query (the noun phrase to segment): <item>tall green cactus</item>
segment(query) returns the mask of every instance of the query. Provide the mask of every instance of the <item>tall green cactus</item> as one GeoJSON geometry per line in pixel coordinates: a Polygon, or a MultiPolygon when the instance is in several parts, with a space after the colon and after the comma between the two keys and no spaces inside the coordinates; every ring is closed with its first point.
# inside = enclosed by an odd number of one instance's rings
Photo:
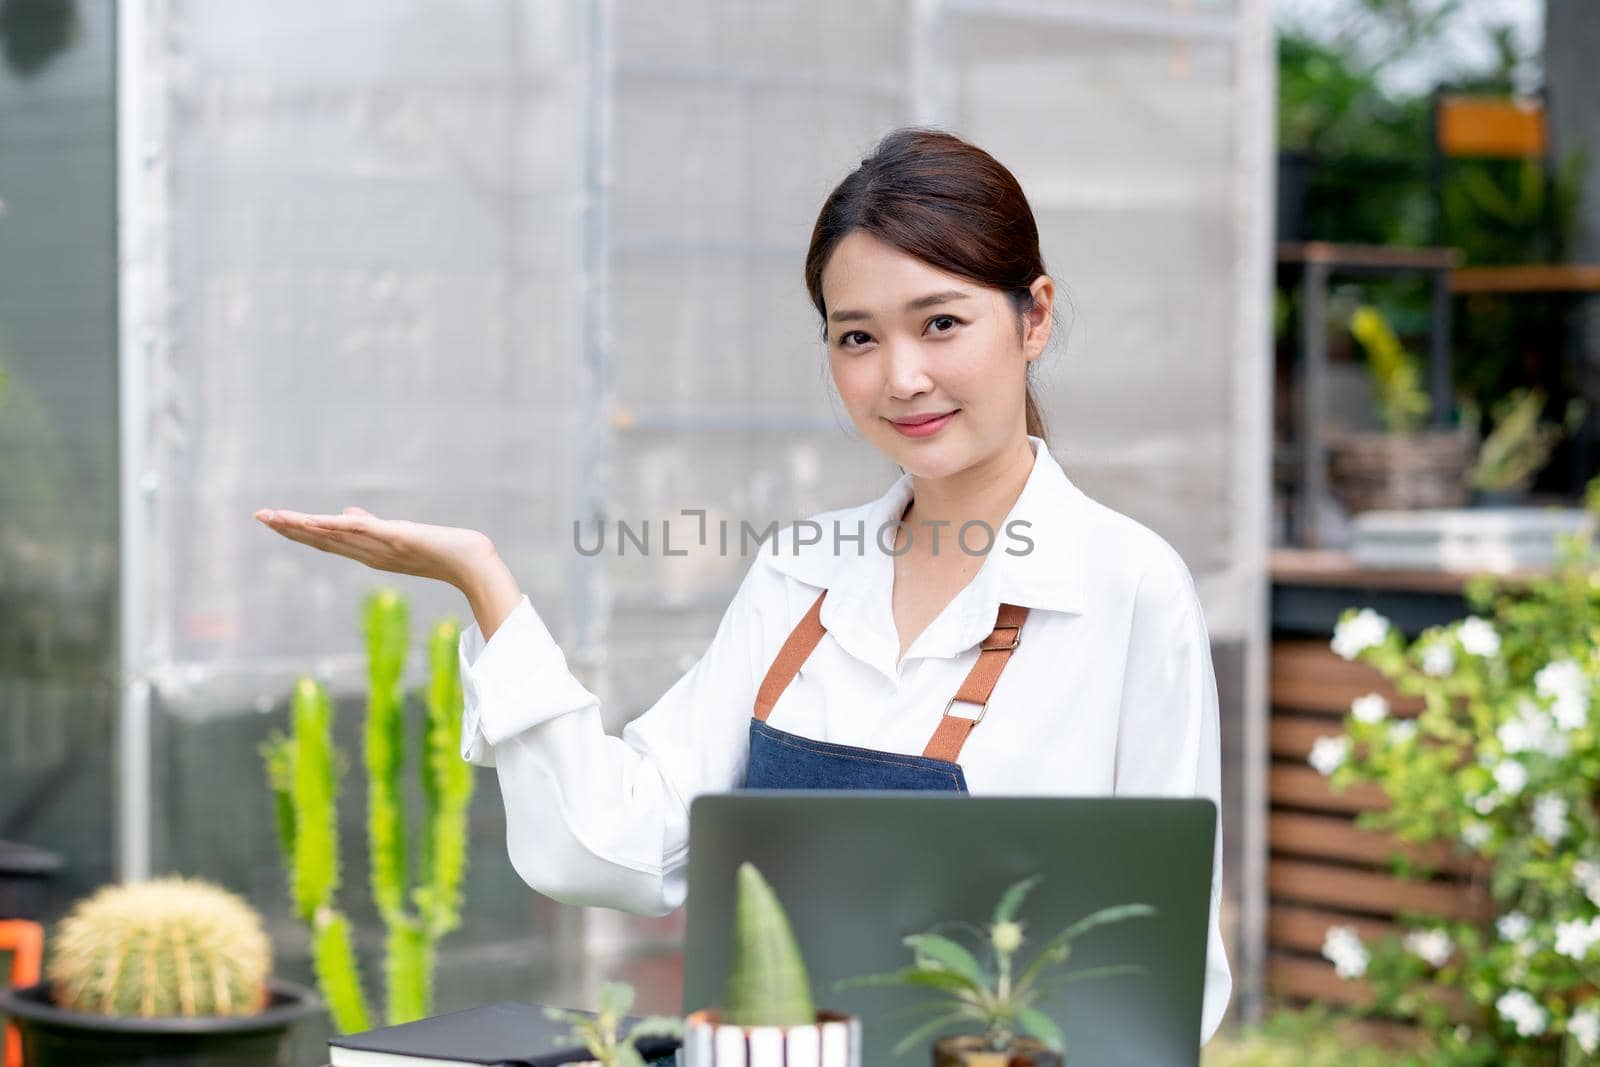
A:
{"type": "MultiPolygon", "coordinates": [[[[393,589],[380,589],[363,601],[363,625],[368,655],[369,689],[364,747],[367,794],[370,893],[386,928],[384,979],[387,1023],[414,1021],[431,1013],[437,940],[460,924],[460,889],[466,862],[466,815],[474,783],[472,769],[459,757],[462,698],[457,655],[459,624],[448,619],[435,624],[428,643],[429,671],[419,761],[424,811],[414,880],[408,849],[408,825],[404,777],[406,748],[404,668],[409,640],[409,613],[405,600],[393,589]]],[[[276,802],[278,828],[297,914],[312,928],[313,966],[340,1033],[369,1029],[371,1025],[348,921],[333,900],[339,884],[336,784],[348,765],[331,741],[331,703],[319,683],[302,677],[295,689],[291,737],[275,733],[262,748],[276,802]]]]}

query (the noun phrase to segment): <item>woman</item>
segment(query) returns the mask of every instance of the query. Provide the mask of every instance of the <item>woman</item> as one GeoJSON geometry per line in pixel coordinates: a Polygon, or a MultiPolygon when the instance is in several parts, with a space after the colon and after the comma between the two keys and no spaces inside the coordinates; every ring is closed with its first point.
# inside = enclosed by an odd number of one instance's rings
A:
{"type": "MultiPolygon", "coordinates": [[[[603,732],[599,703],[568,671],[563,654],[485,535],[472,531],[380,519],[355,507],[336,517],[260,511],[257,517],[286,536],[385,570],[447,580],[465,593],[476,621],[461,637],[464,759],[496,768],[507,813],[509,857],[530,886],[558,900],[664,915],[684,901],[688,805],[695,794],[739,788],[933,788],[981,793],[1203,795],[1220,804],[1218,706],[1207,633],[1191,576],[1178,554],[1155,533],[1083,495],[1051,456],[1028,376],[1052,335],[1054,288],[1043,267],[1033,215],[1014,176],[985,152],[946,133],[916,128],[893,131],[825,201],[804,267],[839,396],[862,436],[904,472],[879,499],[787,529],[757,553],[703,657],[617,738],[603,732]]],[[[1217,920],[1221,857],[1219,820],[1201,1040],[1215,1032],[1232,987],[1217,920]]]]}

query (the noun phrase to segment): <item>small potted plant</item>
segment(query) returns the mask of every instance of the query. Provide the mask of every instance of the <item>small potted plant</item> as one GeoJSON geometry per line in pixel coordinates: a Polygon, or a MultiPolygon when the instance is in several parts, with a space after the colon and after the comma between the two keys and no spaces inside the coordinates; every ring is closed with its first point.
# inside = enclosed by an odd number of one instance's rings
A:
{"type": "Polygon", "coordinates": [[[978,930],[993,964],[987,967],[965,946],[932,930],[903,939],[914,954],[913,964],[898,972],[841,980],[834,991],[856,986],[904,986],[928,989],[948,1004],[937,1017],[912,1030],[893,1050],[897,1056],[936,1033],[956,1025],[982,1024],[983,1033],[940,1037],[933,1047],[933,1067],[1063,1067],[1066,1061],[1065,1039],[1055,1022],[1038,1004],[1059,983],[1124,974],[1142,973],[1142,968],[1122,964],[1055,974],[1050,972],[1069,958],[1074,939],[1096,927],[1133,918],[1154,916],[1157,910],[1142,903],[1104,907],[1072,924],[1047,941],[1026,967],[1018,969],[1014,958],[1025,942],[1023,924],[1015,917],[1024,899],[1041,877],[1036,875],[1012,885],[1002,895],[986,930],[964,923],[954,924],[978,930]]]}
{"type": "Polygon", "coordinates": [[[30,1067],[110,1067],[138,1063],[227,1067],[277,1067],[288,1053],[291,1028],[298,1019],[321,1010],[321,1005],[305,987],[269,978],[273,954],[259,914],[237,895],[202,880],[176,877],[104,887],[72,908],[47,945],[49,955],[43,983],[0,992],[0,1012],[11,1017],[20,1030],[24,1060],[30,1067]]]}
{"type": "Polygon", "coordinates": [[[1375,307],[1361,306],[1350,316],[1350,331],[1366,352],[1383,429],[1377,432],[1343,432],[1329,436],[1327,456],[1330,486],[1350,512],[1458,507],[1467,503],[1466,473],[1477,444],[1473,428],[1426,428],[1431,406],[1416,359],[1406,351],[1380,311],[1375,307]]]}
{"type": "MultiPolygon", "coordinates": [[[[1515,389],[1492,408],[1493,427],[1483,440],[1467,477],[1477,503],[1488,506],[1502,506],[1520,504],[1535,476],[1547,463],[1554,448],[1564,435],[1575,430],[1586,414],[1587,406],[1581,398],[1573,398],[1568,404],[1561,424],[1541,420],[1547,398],[1542,389],[1515,389]]],[[[1469,409],[1469,422],[1476,422],[1476,412],[1469,409]]]]}
{"type": "MultiPolygon", "coordinates": [[[[639,1039],[647,1037],[680,1038],[684,1029],[679,1019],[663,1016],[646,1016],[632,1026],[626,1039],[619,1039],[618,1031],[635,998],[634,989],[626,983],[603,983],[599,992],[599,1011],[593,1014],[552,1007],[545,1008],[545,1015],[555,1021],[567,1022],[573,1029],[560,1042],[585,1048],[594,1059],[575,1063],[572,1067],[646,1067],[647,1061],[637,1045],[639,1039]]],[[[659,1059],[647,1062],[664,1062],[659,1059]]]]}
{"type": "Polygon", "coordinates": [[[743,863],[737,873],[731,967],[721,1007],[691,1012],[685,1020],[684,1050],[686,1067],[797,1067],[802,1064],[824,1067],[861,1067],[861,1031],[859,1018],[848,1014],[815,1010],[806,966],[795,941],[788,918],[771,887],[751,863],[743,863]]]}

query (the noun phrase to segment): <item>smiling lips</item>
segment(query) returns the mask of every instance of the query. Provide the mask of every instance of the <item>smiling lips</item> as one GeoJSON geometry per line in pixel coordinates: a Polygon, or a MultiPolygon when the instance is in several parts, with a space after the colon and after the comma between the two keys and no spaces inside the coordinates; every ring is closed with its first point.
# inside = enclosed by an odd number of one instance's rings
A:
{"type": "Polygon", "coordinates": [[[960,409],[956,409],[943,413],[912,416],[902,420],[888,420],[897,431],[906,436],[917,437],[929,436],[939,431],[960,409]]]}

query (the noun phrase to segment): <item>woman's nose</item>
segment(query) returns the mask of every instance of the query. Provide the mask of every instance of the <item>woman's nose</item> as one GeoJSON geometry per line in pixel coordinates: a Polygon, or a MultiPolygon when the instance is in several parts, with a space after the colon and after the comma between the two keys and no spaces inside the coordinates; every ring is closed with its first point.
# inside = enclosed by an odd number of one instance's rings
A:
{"type": "Polygon", "coordinates": [[[920,345],[910,341],[891,342],[886,346],[885,359],[886,385],[892,394],[899,397],[913,396],[928,389],[931,383],[927,370],[926,359],[920,345]]]}

